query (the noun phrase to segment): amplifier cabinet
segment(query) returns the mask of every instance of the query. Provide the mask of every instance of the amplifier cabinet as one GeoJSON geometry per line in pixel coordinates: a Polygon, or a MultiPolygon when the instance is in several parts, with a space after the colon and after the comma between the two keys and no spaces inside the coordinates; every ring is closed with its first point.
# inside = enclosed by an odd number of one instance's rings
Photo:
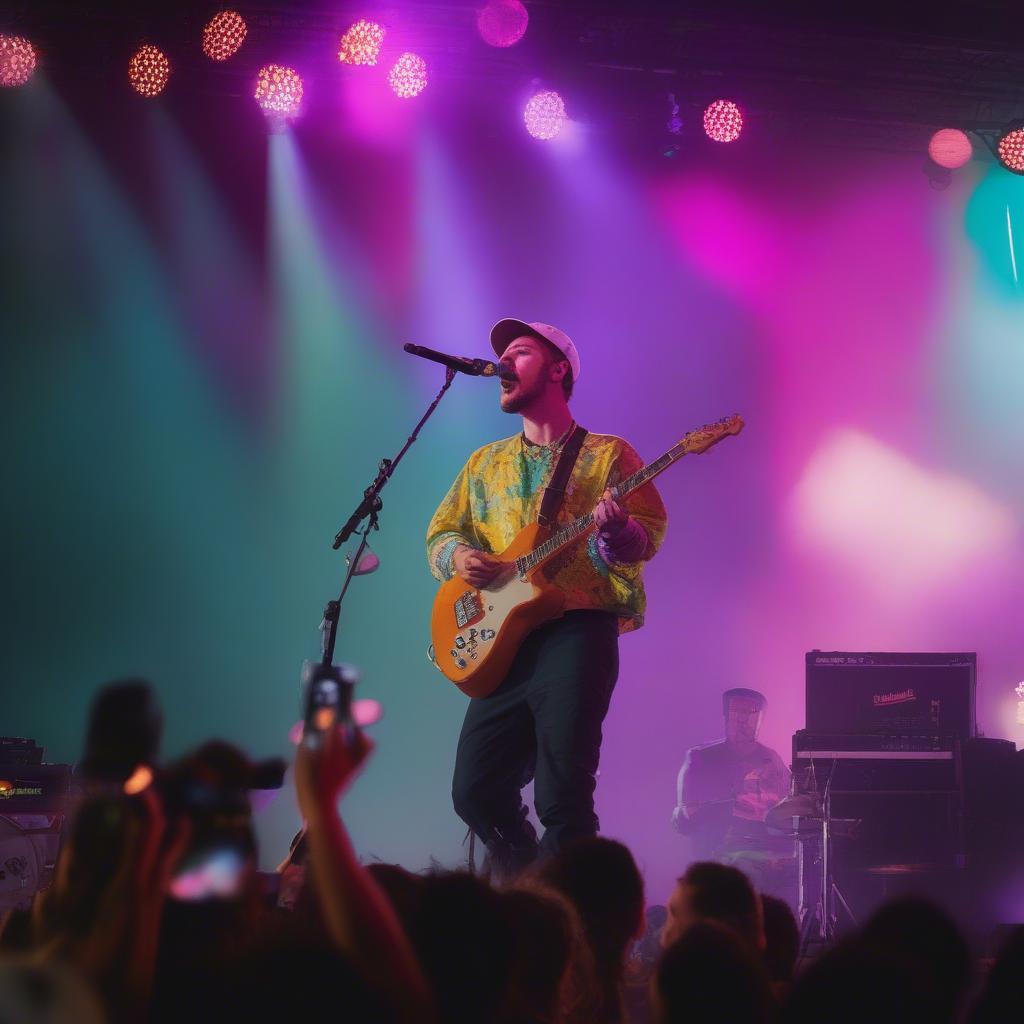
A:
{"type": "Polygon", "coordinates": [[[808,731],[830,734],[854,733],[917,736],[955,735],[963,744],[975,734],[976,653],[884,653],[812,651],[806,654],[806,724],[808,731]]]}

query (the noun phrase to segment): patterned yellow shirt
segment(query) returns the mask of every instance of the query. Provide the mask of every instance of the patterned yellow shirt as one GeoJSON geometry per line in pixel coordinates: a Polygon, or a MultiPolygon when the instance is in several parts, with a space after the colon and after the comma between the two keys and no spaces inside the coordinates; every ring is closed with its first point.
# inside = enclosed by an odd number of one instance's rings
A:
{"type": "MultiPolygon", "coordinates": [[[[542,494],[553,472],[559,454],[547,446],[533,445],[521,434],[483,446],[470,457],[433,516],[427,531],[427,556],[432,574],[441,581],[453,575],[452,555],[459,543],[499,555],[523,527],[537,520],[542,494]]],[[[567,609],[603,609],[619,615],[621,633],[641,627],[646,604],[641,563],[654,556],[664,537],[668,515],[653,483],[647,483],[625,499],[623,504],[647,534],[647,546],[640,563],[606,563],[599,552],[595,532],[571,544],[544,565],[542,572],[567,595],[567,609]]],[[[644,465],[635,450],[620,437],[587,433],[579,455],[557,520],[563,525],[593,510],[605,488],[613,486],[644,465]]]]}

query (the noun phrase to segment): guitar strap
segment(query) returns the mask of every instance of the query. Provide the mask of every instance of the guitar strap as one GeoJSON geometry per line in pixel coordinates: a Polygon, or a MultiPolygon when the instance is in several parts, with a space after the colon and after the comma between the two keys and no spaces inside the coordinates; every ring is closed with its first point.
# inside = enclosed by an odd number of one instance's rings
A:
{"type": "Polygon", "coordinates": [[[563,501],[567,484],[576,462],[584,440],[588,431],[581,426],[577,425],[563,448],[542,499],[538,520],[541,525],[547,528],[553,528],[563,501]]]}

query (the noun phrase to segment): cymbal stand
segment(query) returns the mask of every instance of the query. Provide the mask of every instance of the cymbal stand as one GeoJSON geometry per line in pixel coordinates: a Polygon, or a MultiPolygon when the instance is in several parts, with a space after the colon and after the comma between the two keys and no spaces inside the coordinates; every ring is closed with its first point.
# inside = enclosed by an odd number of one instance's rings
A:
{"type": "Polygon", "coordinates": [[[846,899],[835,880],[831,844],[831,827],[832,823],[831,804],[831,794],[832,780],[835,768],[835,762],[825,788],[823,804],[822,837],[822,904],[824,912],[821,931],[823,942],[828,943],[834,941],[838,931],[838,907],[841,906],[850,922],[856,926],[857,921],[846,899]]]}
{"type": "MultiPolygon", "coordinates": [[[[799,888],[800,950],[801,957],[807,956],[809,948],[813,945],[826,946],[835,940],[838,934],[839,910],[843,911],[850,922],[856,925],[857,920],[836,881],[833,867],[831,787],[836,763],[834,762],[825,785],[822,804],[819,863],[820,867],[820,886],[813,909],[807,905],[806,863],[807,855],[804,841],[800,841],[798,884],[799,888]]],[[[816,786],[811,763],[812,786],[816,786]]]]}

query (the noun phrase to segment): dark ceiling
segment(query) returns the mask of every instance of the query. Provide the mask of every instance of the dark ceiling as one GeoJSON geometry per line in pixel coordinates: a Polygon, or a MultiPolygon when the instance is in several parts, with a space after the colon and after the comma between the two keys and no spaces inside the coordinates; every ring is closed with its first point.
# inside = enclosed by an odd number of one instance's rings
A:
{"type": "MultiPolygon", "coordinates": [[[[473,30],[473,15],[482,2],[300,3],[237,3],[251,25],[250,63],[287,46],[314,48],[323,36],[326,74],[334,38],[355,17],[370,13],[403,28],[449,77],[490,90],[540,77],[559,87],[578,88],[624,142],[661,146],[674,96],[684,121],[693,122],[708,101],[724,95],[737,100],[779,141],[811,132],[824,143],[893,150],[917,150],[935,127],[954,126],[992,135],[1008,122],[1024,117],[1024,17],[1018,4],[993,2],[916,4],[867,2],[858,4],[721,2],[672,3],[553,0],[529,1],[530,29],[522,43],[508,51],[484,47],[473,30]]],[[[73,84],[105,73],[122,75],[125,56],[143,38],[154,38],[183,63],[203,64],[194,44],[206,20],[221,5],[184,0],[176,4],[32,0],[9,6],[0,28],[28,34],[43,49],[48,72],[55,81],[73,84]]],[[[205,76],[192,90],[244,92],[253,69],[241,63],[205,76]]]]}

